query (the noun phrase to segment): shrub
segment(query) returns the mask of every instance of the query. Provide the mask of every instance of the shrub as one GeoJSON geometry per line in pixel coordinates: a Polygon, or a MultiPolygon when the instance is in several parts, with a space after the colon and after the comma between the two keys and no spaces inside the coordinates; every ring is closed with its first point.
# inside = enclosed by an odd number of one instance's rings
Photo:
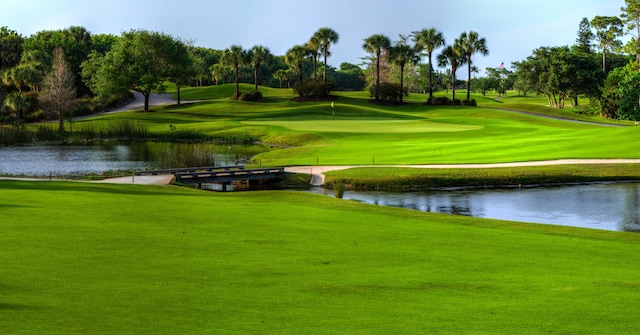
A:
{"type": "Polygon", "coordinates": [[[458,105],[458,106],[462,104],[461,100],[459,99],[454,99],[451,104],[454,105],[458,105]]]}
{"type": "Polygon", "coordinates": [[[328,97],[331,91],[335,90],[337,88],[337,84],[333,81],[324,82],[318,80],[314,81],[307,81],[302,83],[298,82],[293,86],[293,91],[301,97],[311,99],[323,99],[328,97]]]}
{"type": "Polygon", "coordinates": [[[470,99],[472,100],[463,100],[462,103],[463,106],[477,106],[477,103],[475,99],[470,99]]]}
{"type": "MultiPolygon", "coordinates": [[[[399,84],[391,83],[380,83],[380,85],[378,93],[378,97],[380,101],[387,102],[400,102],[403,94],[406,96],[408,95],[408,90],[406,86],[401,90],[399,84]]],[[[376,85],[373,85],[370,89],[371,96],[375,97],[376,85]]]]}
{"type": "Polygon", "coordinates": [[[255,91],[255,90],[251,92],[244,92],[240,93],[240,95],[239,100],[246,101],[258,101],[262,100],[263,96],[261,92],[259,91],[255,91]]]}
{"type": "Polygon", "coordinates": [[[431,97],[427,100],[427,104],[432,105],[451,105],[451,100],[447,97],[437,97],[433,96],[435,97],[431,97]]]}

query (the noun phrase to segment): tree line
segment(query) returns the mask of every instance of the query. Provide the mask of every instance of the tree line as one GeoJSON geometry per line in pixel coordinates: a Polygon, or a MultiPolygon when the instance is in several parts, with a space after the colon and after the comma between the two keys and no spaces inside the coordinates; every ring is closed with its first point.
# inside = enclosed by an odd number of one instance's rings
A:
{"type": "Polygon", "coordinates": [[[490,90],[494,90],[500,94],[505,94],[507,89],[512,88],[522,95],[526,95],[530,92],[547,97],[549,107],[563,109],[567,101],[574,106],[579,106],[579,97],[589,98],[589,107],[581,110],[588,113],[599,114],[604,118],[640,120],[640,40],[640,3],[636,0],[625,0],[625,5],[620,8],[621,14],[617,16],[596,16],[591,19],[584,18],[580,21],[575,45],[569,46],[540,47],[534,50],[531,55],[521,61],[511,62],[515,70],[511,71],[505,67],[487,68],[487,76],[472,81],[472,89],[483,94],[490,90]],[[624,35],[632,36],[625,45],[621,40],[624,35]]]}

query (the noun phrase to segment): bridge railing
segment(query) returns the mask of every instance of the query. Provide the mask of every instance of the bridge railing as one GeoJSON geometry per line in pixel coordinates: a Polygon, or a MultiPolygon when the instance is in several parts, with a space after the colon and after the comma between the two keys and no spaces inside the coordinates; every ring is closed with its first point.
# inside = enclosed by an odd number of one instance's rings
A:
{"type": "Polygon", "coordinates": [[[195,173],[199,171],[204,172],[211,172],[216,171],[243,170],[245,165],[235,165],[233,166],[219,166],[197,167],[183,168],[167,169],[151,170],[147,170],[135,171],[135,176],[152,175],[180,174],[183,173],[195,173]]]}

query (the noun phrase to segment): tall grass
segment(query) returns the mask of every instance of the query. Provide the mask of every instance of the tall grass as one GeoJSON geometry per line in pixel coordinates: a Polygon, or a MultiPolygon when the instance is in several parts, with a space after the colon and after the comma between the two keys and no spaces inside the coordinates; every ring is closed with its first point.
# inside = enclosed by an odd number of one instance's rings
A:
{"type": "Polygon", "coordinates": [[[169,143],[165,149],[160,151],[156,160],[162,169],[175,168],[182,168],[200,166],[215,166],[216,164],[215,152],[209,144],[197,144],[185,145],[169,143]]]}
{"type": "Polygon", "coordinates": [[[123,119],[119,119],[100,124],[90,123],[84,124],[77,126],[73,136],[77,138],[88,139],[109,139],[132,140],[144,140],[148,138],[149,134],[148,128],[145,123],[123,119]]]}
{"type": "Polygon", "coordinates": [[[34,138],[33,132],[22,127],[0,127],[0,145],[13,145],[33,142],[34,138]]]}

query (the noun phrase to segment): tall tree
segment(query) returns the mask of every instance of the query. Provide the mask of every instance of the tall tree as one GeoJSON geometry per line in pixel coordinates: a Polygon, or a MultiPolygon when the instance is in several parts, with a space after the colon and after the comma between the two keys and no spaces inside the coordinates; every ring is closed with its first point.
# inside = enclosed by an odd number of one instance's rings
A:
{"type": "Polygon", "coordinates": [[[594,33],[593,33],[591,25],[588,19],[585,16],[581,21],[579,25],[578,35],[576,41],[577,45],[576,46],[579,51],[585,53],[589,53],[593,52],[593,48],[592,44],[595,37],[594,33]]]}
{"type": "Polygon", "coordinates": [[[404,83],[404,73],[405,65],[410,64],[415,64],[419,61],[418,51],[404,42],[400,41],[393,46],[390,50],[390,60],[400,68],[400,102],[404,101],[403,100],[404,90],[403,91],[404,83]]]}
{"type": "Polygon", "coordinates": [[[437,57],[438,65],[443,67],[450,66],[451,72],[452,101],[455,100],[456,72],[460,65],[464,65],[467,60],[466,56],[460,48],[456,45],[450,45],[445,47],[442,51],[437,57]]]}
{"type": "Polygon", "coordinates": [[[251,49],[250,54],[251,62],[254,68],[254,78],[255,90],[258,91],[258,71],[262,63],[268,64],[271,61],[272,55],[268,48],[260,45],[256,45],[251,49]]]}
{"type": "Polygon", "coordinates": [[[191,79],[196,73],[197,70],[194,66],[193,58],[191,56],[185,43],[179,39],[174,39],[173,42],[167,45],[166,50],[168,60],[167,71],[167,79],[175,83],[177,92],[177,104],[181,105],[181,86],[184,84],[188,84],[191,79]]]}
{"type": "Polygon", "coordinates": [[[320,51],[321,47],[320,42],[316,35],[313,35],[307,43],[306,46],[308,50],[311,54],[312,55],[313,67],[313,79],[317,81],[317,61],[320,54],[320,51]]]}
{"type": "Polygon", "coordinates": [[[170,75],[173,59],[170,51],[177,40],[170,36],[162,33],[143,30],[132,30],[123,33],[121,38],[113,45],[111,50],[102,58],[96,51],[83,65],[83,76],[84,80],[94,92],[102,96],[108,96],[112,94],[121,94],[129,90],[136,90],[144,95],[144,110],[149,110],[149,96],[151,92],[162,92],[164,88],[163,83],[170,75]]]}
{"type": "Polygon", "coordinates": [[[429,63],[429,97],[432,98],[433,94],[433,81],[432,79],[433,73],[432,56],[434,51],[438,48],[445,45],[445,40],[443,34],[434,28],[427,29],[423,29],[419,31],[413,33],[414,42],[416,43],[416,46],[421,48],[427,52],[428,59],[429,63]]]}
{"type": "Polygon", "coordinates": [[[599,44],[599,47],[602,51],[602,71],[606,73],[606,55],[607,51],[621,47],[621,42],[619,39],[623,33],[623,24],[619,17],[611,16],[597,16],[591,21],[591,25],[595,28],[596,32],[595,36],[599,44]]]}
{"type": "Polygon", "coordinates": [[[391,43],[389,38],[382,34],[374,34],[364,40],[363,49],[368,52],[375,54],[376,64],[376,79],[375,96],[375,100],[379,100],[380,73],[380,57],[383,50],[387,50],[391,47],[391,43]]]}
{"type": "Polygon", "coordinates": [[[479,53],[486,56],[489,52],[486,43],[486,39],[479,37],[478,33],[474,31],[467,32],[463,32],[460,36],[455,42],[455,43],[461,51],[466,57],[466,62],[468,69],[467,92],[467,101],[470,101],[471,68],[472,64],[471,58],[473,54],[479,53]]]}
{"type": "Polygon", "coordinates": [[[20,126],[22,118],[23,112],[24,111],[29,108],[29,101],[22,92],[12,92],[6,96],[2,104],[7,107],[14,114],[15,120],[15,125],[20,126]]]}
{"type": "Polygon", "coordinates": [[[326,82],[327,76],[327,58],[329,53],[329,49],[331,45],[337,43],[339,39],[339,34],[332,29],[327,27],[323,27],[318,30],[314,35],[318,42],[324,58],[323,78],[323,82],[326,82]]]}
{"type": "Polygon", "coordinates": [[[239,45],[232,45],[231,47],[225,50],[222,56],[221,60],[221,64],[226,66],[233,67],[234,71],[235,83],[236,88],[234,97],[235,99],[239,98],[240,94],[239,89],[239,67],[247,63],[248,59],[248,52],[239,45]]]}
{"type": "Polygon", "coordinates": [[[220,80],[221,81],[225,82],[226,79],[232,75],[233,75],[233,71],[230,68],[219,63],[210,66],[209,69],[211,76],[212,79],[215,83],[215,85],[219,85],[220,80]]]}
{"type": "Polygon", "coordinates": [[[285,59],[285,63],[294,71],[299,75],[299,82],[303,84],[303,62],[305,57],[309,54],[309,50],[306,46],[302,45],[295,45],[286,52],[285,59]]]}
{"type": "Polygon", "coordinates": [[[59,131],[64,133],[64,120],[65,114],[74,105],[76,94],[75,81],[75,77],[71,69],[65,60],[63,52],[61,48],[56,48],[54,51],[52,69],[45,77],[43,83],[43,90],[40,94],[39,98],[41,102],[48,110],[52,114],[58,117],[59,123],[59,131]]]}
{"type": "Polygon", "coordinates": [[[20,61],[22,55],[23,49],[23,44],[24,38],[14,30],[11,30],[6,27],[0,27],[0,72],[4,69],[12,67],[17,65],[20,61]]]}
{"type": "Polygon", "coordinates": [[[636,57],[636,61],[640,66],[640,1],[636,0],[625,0],[626,7],[621,7],[622,14],[621,15],[623,22],[627,24],[627,28],[629,31],[636,30],[636,33],[630,33],[634,36],[630,42],[631,49],[635,51],[636,57]]]}

